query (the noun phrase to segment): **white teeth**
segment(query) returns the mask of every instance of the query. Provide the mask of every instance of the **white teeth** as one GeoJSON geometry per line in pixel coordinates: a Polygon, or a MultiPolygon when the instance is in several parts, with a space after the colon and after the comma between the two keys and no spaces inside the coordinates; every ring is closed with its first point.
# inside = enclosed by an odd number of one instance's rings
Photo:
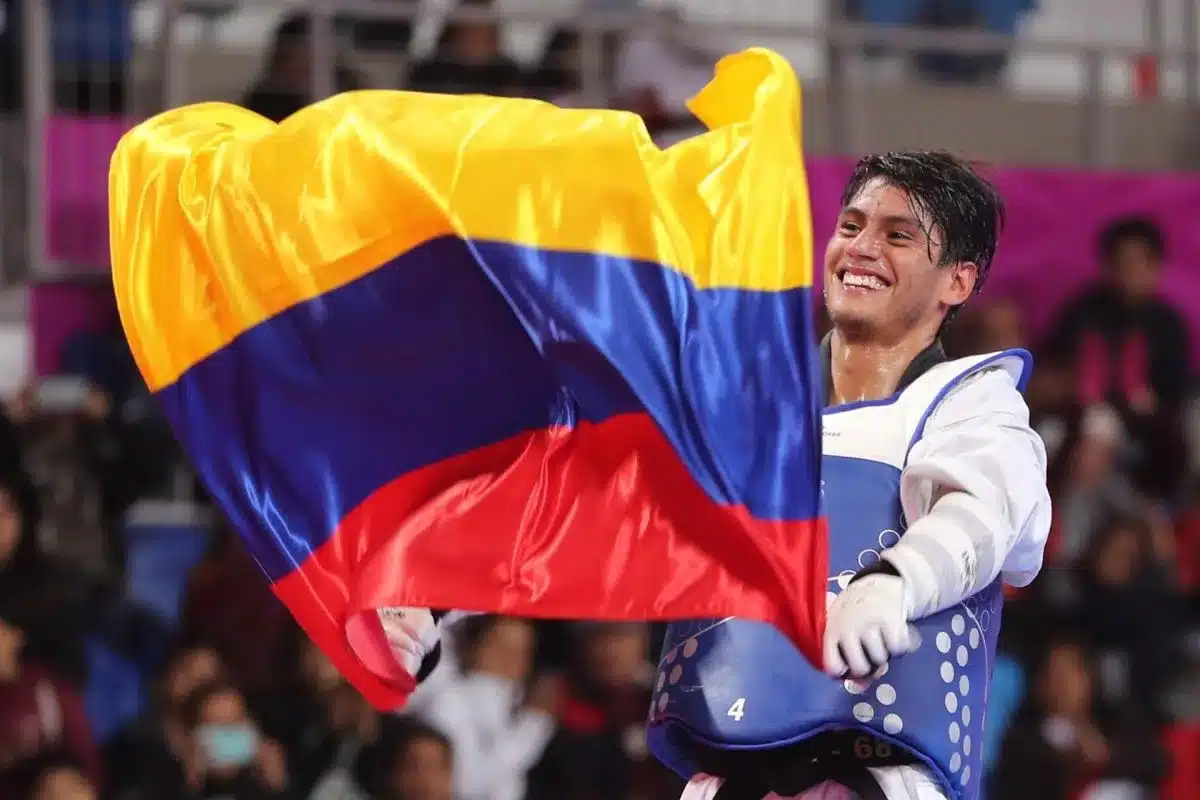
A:
{"type": "Polygon", "coordinates": [[[872,289],[881,289],[886,288],[886,284],[873,275],[845,272],[842,279],[844,285],[861,287],[872,289]]]}

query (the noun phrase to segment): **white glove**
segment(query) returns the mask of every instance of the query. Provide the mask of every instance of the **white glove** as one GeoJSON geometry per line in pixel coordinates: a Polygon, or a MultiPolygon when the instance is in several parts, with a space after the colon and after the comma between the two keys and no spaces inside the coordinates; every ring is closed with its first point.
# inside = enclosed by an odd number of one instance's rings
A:
{"type": "Polygon", "coordinates": [[[377,613],[391,652],[407,673],[416,680],[424,660],[437,649],[440,639],[438,621],[430,609],[410,607],[388,607],[378,609],[377,613]]]}
{"type": "Polygon", "coordinates": [[[909,624],[905,600],[905,586],[901,578],[886,574],[872,574],[853,581],[833,600],[828,609],[823,653],[825,671],[835,678],[867,679],[891,659],[915,650],[920,644],[916,629],[909,624]]]}
{"type": "Polygon", "coordinates": [[[455,611],[445,612],[416,607],[385,607],[376,610],[392,655],[408,674],[418,681],[428,676],[421,674],[424,667],[427,674],[436,667],[441,648],[442,630],[448,629],[467,617],[476,616],[479,612],[455,611]]]}

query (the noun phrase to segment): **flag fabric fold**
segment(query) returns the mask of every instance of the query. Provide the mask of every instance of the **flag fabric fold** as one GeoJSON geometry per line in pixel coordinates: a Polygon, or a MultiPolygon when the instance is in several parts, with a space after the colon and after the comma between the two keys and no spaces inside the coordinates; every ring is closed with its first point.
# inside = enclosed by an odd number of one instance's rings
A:
{"type": "Polygon", "coordinates": [[[691,107],[710,132],[660,151],[636,116],[617,111],[565,110],[534,101],[392,92],[351,92],[311,106],[278,125],[231,105],[205,104],[168,111],[130,130],[114,153],[109,184],[113,273],[121,319],[137,363],[199,475],[297,620],[370,701],[393,707],[412,687],[386,648],[378,611],[418,605],[546,617],[636,619],[744,616],[776,623],[811,659],[819,659],[828,555],[819,497],[820,424],[812,325],[812,238],[800,139],[800,89],[789,66],[769,50],[752,50],[726,58],[691,107]]]}

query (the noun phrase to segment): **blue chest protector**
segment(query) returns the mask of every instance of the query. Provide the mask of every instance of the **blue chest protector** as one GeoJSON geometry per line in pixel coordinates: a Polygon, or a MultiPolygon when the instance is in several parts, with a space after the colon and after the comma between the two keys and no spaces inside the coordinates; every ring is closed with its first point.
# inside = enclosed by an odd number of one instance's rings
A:
{"type": "MultiPolygon", "coordinates": [[[[870,684],[834,681],[810,665],[783,635],[767,624],[734,618],[700,620],[671,624],[667,633],[657,675],[648,728],[651,749],[660,760],[687,779],[699,770],[689,754],[692,742],[722,750],[763,750],[786,746],[830,730],[858,729],[908,749],[939,778],[950,795],[961,800],[977,799],[982,776],[981,757],[982,734],[1002,604],[1000,580],[966,601],[915,623],[922,639],[917,651],[893,661],[870,684]]],[[[945,395],[967,376],[984,369],[1004,368],[1023,386],[1031,359],[1023,350],[940,363],[889,400],[851,404],[828,409],[823,418],[822,494],[829,525],[831,567],[826,600],[832,600],[858,571],[900,540],[905,529],[900,498],[900,477],[910,449],[921,437],[927,419],[945,395]]]]}

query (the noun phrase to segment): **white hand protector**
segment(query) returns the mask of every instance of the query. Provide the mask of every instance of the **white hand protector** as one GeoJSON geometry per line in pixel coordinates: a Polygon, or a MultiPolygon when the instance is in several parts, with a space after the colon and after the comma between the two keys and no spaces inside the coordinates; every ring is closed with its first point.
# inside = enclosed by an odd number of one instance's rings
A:
{"type": "Polygon", "coordinates": [[[377,610],[380,622],[391,651],[395,658],[414,679],[418,678],[424,660],[438,649],[440,641],[439,616],[429,609],[409,607],[388,607],[377,610]]]}
{"type": "Polygon", "coordinates": [[[851,582],[832,602],[828,608],[823,653],[825,671],[833,677],[842,678],[867,679],[891,659],[915,650],[920,642],[916,629],[910,625],[906,608],[904,580],[896,576],[878,573],[864,576],[851,582]]]}

